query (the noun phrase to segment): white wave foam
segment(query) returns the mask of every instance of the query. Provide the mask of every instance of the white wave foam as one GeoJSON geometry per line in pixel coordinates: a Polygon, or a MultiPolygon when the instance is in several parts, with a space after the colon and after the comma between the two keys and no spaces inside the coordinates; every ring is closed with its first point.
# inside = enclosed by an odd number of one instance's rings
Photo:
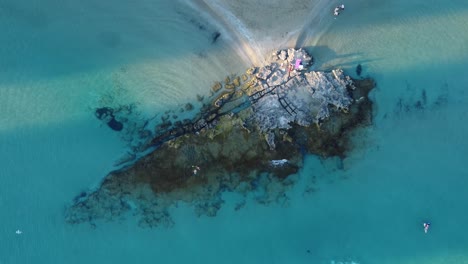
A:
{"type": "Polygon", "coordinates": [[[351,261],[353,260],[349,261],[338,261],[332,260],[331,259],[330,264],[360,264],[359,262],[351,261]]]}

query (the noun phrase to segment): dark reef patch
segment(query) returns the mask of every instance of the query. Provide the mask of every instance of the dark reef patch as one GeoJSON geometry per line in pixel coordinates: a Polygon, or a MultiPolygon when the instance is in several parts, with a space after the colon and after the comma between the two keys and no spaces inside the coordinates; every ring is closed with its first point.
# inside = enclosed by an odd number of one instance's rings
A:
{"type": "MultiPolygon", "coordinates": [[[[445,106],[449,103],[449,98],[448,85],[445,83],[440,86],[439,89],[431,89],[432,94],[432,98],[430,98],[426,89],[425,88],[419,89],[414,88],[407,82],[405,92],[400,95],[397,100],[394,107],[393,112],[394,117],[401,117],[413,113],[423,113],[427,111],[437,110],[445,106]]],[[[389,116],[389,113],[384,115],[385,118],[389,116]]]]}
{"type": "Polygon", "coordinates": [[[114,115],[114,111],[112,108],[106,107],[102,107],[104,108],[100,108],[96,109],[95,114],[98,119],[102,120],[107,123],[107,124],[112,130],[117,131],[121,131],[123,128],[123,123],[119,121],[116,120],[114,115]]]}
{"type": "Polygon", "coordinates": [[[217,31],[213,33],[212,36],[212,44],[214,44],[218,39],[221,35],[221,33],[217,31]]]}
{"type": "Polygon", "coordinates": [[[104,108],[100,108],[96,109],[95,114],[97,118],[101,120],[105,119],[109,116],[113,116],[113,109],[108,107],[102,107],[104,108]]]}
{"type": "Polygon", "coordinates": [[[107,123],[109,127],[115,131],[121,131],[123,128],[123,123],[116,120],[114,119],[116,118],[113,118],[107,123]]]}

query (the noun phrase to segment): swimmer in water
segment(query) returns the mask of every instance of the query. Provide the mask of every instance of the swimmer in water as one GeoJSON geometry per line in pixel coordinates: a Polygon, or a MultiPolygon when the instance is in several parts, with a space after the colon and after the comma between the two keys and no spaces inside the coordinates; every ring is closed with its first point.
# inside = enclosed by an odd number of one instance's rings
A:
{"type": "Polygon", "coordinates": [[[427,233],[429,229],[430,225],[430,223],[428,222],[424,222],[423,225],[425,234],[426,233],[427,233]]]}
{"type": "Polygon", "coordinates": [[[338,16],[339,14],[339,7],[336,7],[334,10],[334,16],[338,16]]]}

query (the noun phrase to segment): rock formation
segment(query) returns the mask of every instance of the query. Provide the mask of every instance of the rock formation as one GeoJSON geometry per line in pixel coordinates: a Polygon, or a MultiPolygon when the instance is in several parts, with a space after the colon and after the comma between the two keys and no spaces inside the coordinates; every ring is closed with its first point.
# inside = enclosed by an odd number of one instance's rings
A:
{"type": "MultiPolygon", "coordinates": [[[[357,127],[371,123],[372,105],[367,93],[375,86],[371,79],[353,80],[338,69],[328,72],[307,71],[313,60],[303,49],[274,52],[269,64],[259,68],[250,68],[243,76],[228,76],[225,82],[214,84],[212,102],[201,109],[200,113],[191,120],[157,126],[155,134],[148,140],[147,147],[157,147],[154,151],[127,167],[107,175],[97,190],[79,195],[67,211],[66,218],[69,223],[95,222],[100,219],[113,220],[132,212],[140,217],[140,225],[150,227],[162,225],[167,226],[174,224],[168,212],[169,208],[181,201],[193,204],[196,214],[214,216],[222,205],[221,193],[227,190],[244,194],[261,189],[264,195],[256,199],[259,203],[286,202],[285,192],[293,182],[293,175],[302,165],[302,156],[307,152],[325,157],[336,156],[343,158],[350,147],[349,141],[350,131],[357,127]]],[[[236,210],[242,207],[240,203],[236,210]]]]}

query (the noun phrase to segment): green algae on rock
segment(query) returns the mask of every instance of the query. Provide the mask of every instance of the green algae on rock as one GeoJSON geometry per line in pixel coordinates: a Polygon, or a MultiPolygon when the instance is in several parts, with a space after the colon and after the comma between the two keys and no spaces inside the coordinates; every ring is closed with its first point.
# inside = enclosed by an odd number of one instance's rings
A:
{"type": "Polygon", "coordinates": [[[328,72],[307,71],[313,59],[302,49],[290,49],[274,53],[271,62],[264,67],[248,69],[246,78],[234,77],[236,85],[232,90],[222,92],[192,120],[176,125],[169,125],[160,130],[148,145],[158,148],[128,167],[108,174],[99,188],[91,193],[79,196],[67,210],[66,220],[70,223],[92,222],[101,219],[112,220],[123,216],[129,211],[140,216],[140,225],[146,227],[174,225],[167,209],[181,201],[192,204],[197,215],[215,216],[222,205],[221,193],[227,191],[246,194],[261,187],[266,192],[258,203],[283,202],[286,198],[285,193],[294,181],[292,177],[301,167],[304,153],[310,153],[326,157],[337,156],[343,158],[350,149],[350,132],[357,127],[370,124],[372,115],[372,104],[367,95],[375,85],[371,79],[353,80],[338,69],[328,72]]]}

